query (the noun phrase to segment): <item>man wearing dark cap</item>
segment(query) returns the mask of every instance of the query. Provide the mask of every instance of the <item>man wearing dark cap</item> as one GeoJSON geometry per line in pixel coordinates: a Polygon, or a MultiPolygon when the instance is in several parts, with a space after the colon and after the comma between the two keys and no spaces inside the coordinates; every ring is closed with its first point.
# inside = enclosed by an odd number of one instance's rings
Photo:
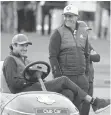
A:
{"type": "MultiPolygon", "coordinates": [[[[12,93],[16,93],[30,91],[40,91],[41,89],[40,83],[38,82],[33,82],[37,76],[35,75],[29,75],[31,76],[30,78],[31,82],[29,82],[25,80],[22,73],[28,63],[32,62],[27,59],[27,51],[28,45],[32,45],[32,44],[28,39],[26,35],[22,34],[18,34],[13,37],[11,47],[10,45],[11,50],[11,54],[5,58],[3,65],[3,73],[5,77],[6,81],[7,84],[9,88],[12,93]]],[[[85,92],[78,86],[67,77],[63,76],[56,78],[53,80],[44,82],[45,85],[47,90],[50,91],[61,93],[66,89],[70,90],[73,94],[75,98],[75,95],[79,97],[80,100],[83,100],[92,105],[94,112],[99,112],[107,108],[110,104],[110,100],[101,99],[97,98],[93,98],[90,96],[85,92]]]]}
{"type": "MultiPolygon", "coordinates": [[[[91,53],[89,56],[89,52],[87,50],[90,48],[92,50],[91,46],[88,41],[88,36],[87,29],[89,29],[85,22],[83,21],[78,21],[79,15],[78,10],[79,9],[72,5],[68,5],[64,8],[63,15],[64,20],[62,25],[63,26],[61,26],[55,30],[51,36],[49,46],[49,58],[52,69],[52,73],[54,77],[54,78],[61,77],[62,75],[66,76],[72,81],[75,83],[82,89],[86,92],[88,93],[89,85],[89,77],[87,69],[87,65],[89,62],[89,57],[90,57],[90,61],[96,61],[100,59],[100,58],[99,54],[92,55],[91,53]]],[[[81,113],[82,108],[81,103],[82,103],[78,97],[76,97],[76,98],[74,101],[75,105],[77,106],[80,111],[80,114],[83,115],[82,111],[81,113]]]]}

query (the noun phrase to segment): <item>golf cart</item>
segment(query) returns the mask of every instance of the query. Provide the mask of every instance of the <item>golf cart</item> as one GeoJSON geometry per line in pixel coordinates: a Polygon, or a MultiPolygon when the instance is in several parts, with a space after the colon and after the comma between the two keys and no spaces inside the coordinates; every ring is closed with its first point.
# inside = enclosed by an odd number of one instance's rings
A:
{"type": "Polygon", "coordinates": [[[25,75],[27,72],[28,71],[39,72],[37,79],[40,83],[41,85],[42,91],[37,91],[23,92],[15,94],[12,94],[9,89],[5,80],[5,78],[2,71],[3,61],[0,61],[0,73],[1,83],[1,87],[0,91],[1,91],[0,95],[1,99],[0,106],[1,111],[1,115],[79,115],[79,111],[78,110],[72,102],[66,97],[61,94],[54,92],[47,91],[47,90],[44,84],[43,79],[45,79],[45,77],[47,77],[50,72],[50,67],[48,63],[41,61],[34,62],[28,65],[23,72],[24,78],[27,80],[29,80],[29,78],[26,78],[25,75]],[[42,78],[42,73],[45,73],[45,76],[43,77],[42,78]],[[47,68],[45,72],[44,66],[47,68]]]}

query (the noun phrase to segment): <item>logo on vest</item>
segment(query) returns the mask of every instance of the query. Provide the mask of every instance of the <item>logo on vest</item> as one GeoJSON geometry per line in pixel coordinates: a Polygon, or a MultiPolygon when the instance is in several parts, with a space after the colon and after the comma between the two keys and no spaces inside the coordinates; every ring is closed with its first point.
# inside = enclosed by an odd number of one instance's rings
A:
{"type": "Polygon", "coordinates": [[[82,40],[84,38],[82,34],[81,33],[80,37],[82,40]]]}

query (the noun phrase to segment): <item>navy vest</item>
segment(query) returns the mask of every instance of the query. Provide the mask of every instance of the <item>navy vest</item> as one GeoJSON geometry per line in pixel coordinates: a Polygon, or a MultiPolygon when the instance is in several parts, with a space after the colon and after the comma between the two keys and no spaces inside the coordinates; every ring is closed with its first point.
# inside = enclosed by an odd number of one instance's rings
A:
{"type": "Polygon", "coordinates": [[[85,74],[86,66],[86,61],[84,53],[85,53],[85,48],[87,36],[87,33],[85,29],[81,26],[83,22],[81,20],[78,24],[78,28],[73,34],[72,31],[68,28],[64,26],[64,25],[59,28],[58,29],[59,32],[61,36],[61,45],[60,49],[61,49],[58,59],[62,73],[64,74],[62,75],[76,75],[85,74]]]}

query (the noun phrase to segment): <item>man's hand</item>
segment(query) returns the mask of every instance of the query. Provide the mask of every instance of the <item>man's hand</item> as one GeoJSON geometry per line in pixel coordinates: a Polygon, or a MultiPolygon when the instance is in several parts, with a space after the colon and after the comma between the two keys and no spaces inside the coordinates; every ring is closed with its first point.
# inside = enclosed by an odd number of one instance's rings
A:
{"type": "Polygon", "coordinates": [[[90,55],[90,61],[97,62],[101,61],[100,60],[100,56],[95,50],[91,50],[90,55]]]}
{"type": "Polygon", "coordinates": [[[94,55],[97,54],[96,51],[92,50],[90,51],[90,55],[94,55]]]}

